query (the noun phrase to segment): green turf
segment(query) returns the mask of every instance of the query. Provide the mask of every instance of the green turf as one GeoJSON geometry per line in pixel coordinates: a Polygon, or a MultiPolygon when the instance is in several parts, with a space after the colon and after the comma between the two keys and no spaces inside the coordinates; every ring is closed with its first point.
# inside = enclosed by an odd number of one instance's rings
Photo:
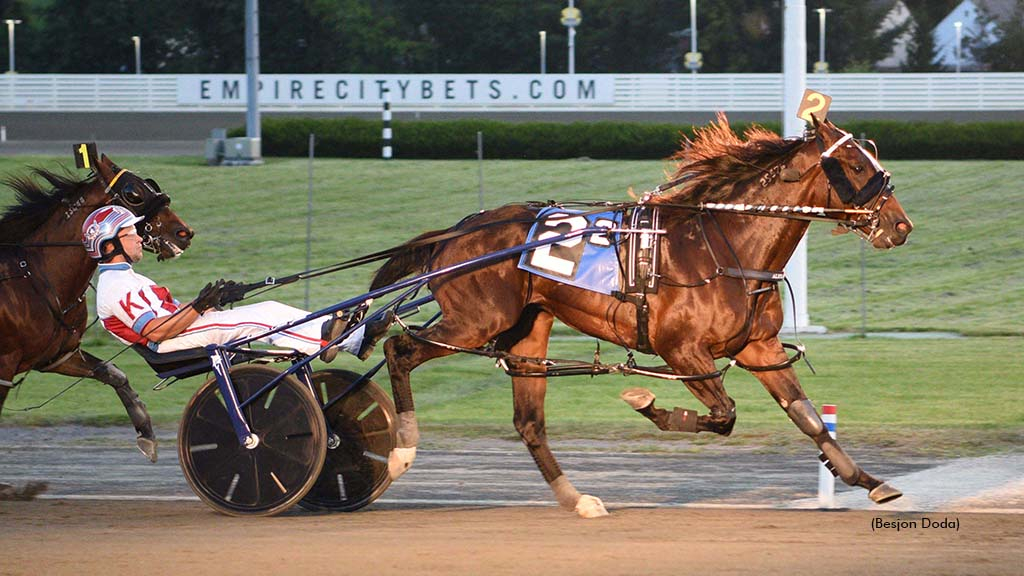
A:
{"type": "MultiPolygon", "coordinates": [[[[1024,176],[1024,162],[997,161],[947,162],[888,162],[900,200],[916,224],[909,245],[887,252],[866,250],[868,331],[944,330],[980,336],[1009,335],[953,341],[927,340],[815,340],[811,350],[822,374],[805,380],[811,398],[844,403],[844,419],[881,438],[891,428],[1019,431],[1024,423],[1013,402],[1020,398],[1020,352],[1024,330],[1024,241],[1019,222],[1024,200],[1019,184],[1024,176]]],[[[166,284],[181,299],[190,298],[205,282],[218,277],[249,281],[304,270],[308,165],[305,159],[268,159],[265,166],[240,168],[205,167],[195,158],[115,158],[123,166],[157,179],[174,200],[172,207],[198,231],[192,248],[177,261],[157,263],[150,255],[138,269],[166,284]]],[[[394,245],[426,230],[448,226],[479,208],[478,164],[470,161],[332,160],[315,161],[312,266],[320,266],[394,245]]],[[[485,208],[528,199],[626,199],[629,186],[640,192],[660,182],[668,166],[662,162],[568,161],[487,161],[483,166],[485,208]]],[[[456,431],[510,430],[511,406],[508,380],[479,358],[457,358],[432,362],[412,375],[420,414],[425,425],[456,431]]],[[[615,396],[625,386],[650,385],[670,402],[695,408],[696,401],[670,384],[611,376],[595,379],[561,379],[550,386],[549,423],[569,435],[598,436],[606,429],[627,435],[647,433],[649,425],[630,413],[615,396]]],[[[830,237],[828,225],[811,226],[809,248],[809,300],[812,323],[853,332],[860,328],[860,241],[852,235],[830,237]]],[[[111,390],[88,381],[41,410],[27,413],[5,411],[1,423],[127,422],[111,390]]],[[[728,386],[741,407],[737,436],[754,435],[787,424],[771,400],[748,375],[730,374],[728,386]]],[[[372,266],[319,279],[310,285],[311,307],[318,308],[365,292],[372,266]]],[[[197,381],[192,380],[158,393],[143,394],[158,422],[174,423],[197,381]]],[[[52,395],[72,380],[34,373],[8,400],[7,409],[32,405],[52,395]]],[[[131,352],[116,359],[141,389],[152,383],[152,375],[131,352]]],[[[56,166],[54,158],[0,157],[0,173],[11,174],[27,165],[56,166]]],[[[108,336],[94,328],[86,338],[86,348],[104,358],[119,350],[108,336]]],[[[293,285],[270,293],[277,300],[303,306],[305,285],[293,285]]],[[[588,358],[591,350],[567,343],[574,357],[588,358]]],[[[9,190],[1,190],[0,206],[14,201],[9,190]]]]}

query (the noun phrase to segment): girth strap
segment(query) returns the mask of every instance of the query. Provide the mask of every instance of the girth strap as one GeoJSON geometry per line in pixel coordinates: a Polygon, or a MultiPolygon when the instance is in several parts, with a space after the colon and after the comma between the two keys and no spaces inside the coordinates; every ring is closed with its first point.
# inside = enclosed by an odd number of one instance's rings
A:
{"type": "Polygon", "coordinates": [[[649,306],[645,293],[633,294],[624,294],[618,291],[614,291],[613,296],[623,302],[627,302],[631,303],[635,306],[636,314],[637,340],[635,349],[644,354],[656,354],[652,347],[649,338],[649,306]]]}
{"type": "Polygon", "coordinates": [[[766,271],[727,267],[720,268],[721,275],[744,280],[753,280],[777,283],[785,279],[785,272],[766,271]]]}

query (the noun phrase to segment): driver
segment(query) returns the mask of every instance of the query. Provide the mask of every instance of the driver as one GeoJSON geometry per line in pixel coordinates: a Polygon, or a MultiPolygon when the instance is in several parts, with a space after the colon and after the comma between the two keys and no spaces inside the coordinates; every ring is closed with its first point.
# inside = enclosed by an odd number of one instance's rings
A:
{"type": "MultiPolygon", "coordinates": [[[[142,344],[157,352],[162,353],[226,343],[239,338],[258,335],[280,326],[308,316],[309,312],[274,301],[267,301],[226,310],[213,310],[221,305],[240,299],[238,292],[231,293],[236,284],[222,280],[207,285],[193,301],[182,305],[163,287],[133,270],[132,265],[143,259],[142,239],[137,235],[135,224],[144,219],[119,206],[106,206],[93,212],[84,222],[82,232],[83,243],[89,256],[100,261],[97,285],[97,313],[105,329],[125,344],[142,344]]],[[[315,353],[345,330],[347,323],[336,314],[321,323],[315,320],[258,339],[272,345],[294,349],[308,355],[315,353]]],[[[390,310],[382,319],[360,327],[336,346],[326,349],[319,357],[325,362],[332,362],[340,348],[364,360],[369,357],[377,340],[385,334],[395,317],[390,310]]]]}

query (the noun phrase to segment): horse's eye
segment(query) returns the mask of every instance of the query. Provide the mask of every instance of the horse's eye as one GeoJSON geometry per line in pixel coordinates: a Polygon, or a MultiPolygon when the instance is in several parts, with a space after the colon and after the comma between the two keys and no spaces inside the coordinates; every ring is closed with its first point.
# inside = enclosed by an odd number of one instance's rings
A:
{"type": "Polygon", "coordinates": [[[144,196],[141,190],[133,183],[127,183],[121,193],[123,200],[130,205],[137,205],[142,204],[144,200],[144,196]]]}
{"type": "Polygon", "coordinates": [[[857,164],[853,166],[854,173],[863,173],[864,169],[863,165],[857,164]]]}

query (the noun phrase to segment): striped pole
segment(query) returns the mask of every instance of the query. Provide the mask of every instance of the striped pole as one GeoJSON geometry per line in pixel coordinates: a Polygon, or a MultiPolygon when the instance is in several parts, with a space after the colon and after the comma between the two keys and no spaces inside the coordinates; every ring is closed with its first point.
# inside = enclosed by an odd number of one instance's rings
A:
{"type": "Polygon", "coordinates": [[[382,159],[392,159],[392,137],[391,120],[390,97],[390,90],[385,88],[383,91],[383,102],[382,119],[383,123],[382,136],[382,159]]]}
{"type": "MultiPolygon", "coordinates": [[[[826,468],[824,463],[819,463],[818,500],[820,508],[833,508],[835,505],[835,476],[826,468]]],[[[822,419],[831,437],[836,439],[836,430],[837,420],[836,405],[828,404],[822,404],[822,419]]]]}

